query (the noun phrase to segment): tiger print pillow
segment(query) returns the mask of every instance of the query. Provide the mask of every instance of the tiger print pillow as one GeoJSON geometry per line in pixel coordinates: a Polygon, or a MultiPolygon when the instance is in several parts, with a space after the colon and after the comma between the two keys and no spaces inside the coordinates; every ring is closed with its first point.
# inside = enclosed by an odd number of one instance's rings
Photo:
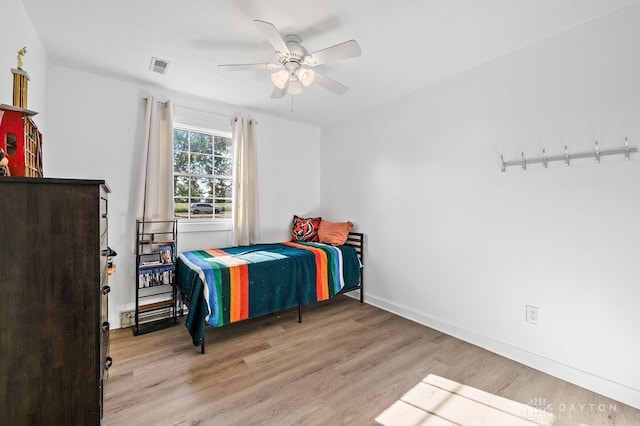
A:
{"type": "Polygon", "coordinates": [[[303,218],[295,215],[293,216],[292,231],[292,241],[319,242],[318,231],[322,217],[303,218]]]}

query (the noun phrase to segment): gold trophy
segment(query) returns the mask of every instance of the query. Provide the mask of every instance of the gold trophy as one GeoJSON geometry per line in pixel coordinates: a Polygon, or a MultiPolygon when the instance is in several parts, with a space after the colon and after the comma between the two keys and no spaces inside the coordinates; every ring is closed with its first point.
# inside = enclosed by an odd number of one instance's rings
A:
{"type": "Polygon", "coordinates": [[[27,72],[22,69],[22,58],[27,52],[26,47],[24,47],[17,52],[17,69],[11,69],[14,76],[13,93],[13,105],[17,107],[27,109],[28,82],[30,78],[27,72]]]}

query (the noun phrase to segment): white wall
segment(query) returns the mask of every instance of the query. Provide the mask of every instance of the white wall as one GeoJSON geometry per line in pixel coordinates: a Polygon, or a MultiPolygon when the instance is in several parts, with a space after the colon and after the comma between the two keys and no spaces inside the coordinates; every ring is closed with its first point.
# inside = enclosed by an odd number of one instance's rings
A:
{"type": "Polygon", "coordinates": [[[632,6],[486,64],[361,115],[322,130],[321,199],[325,217],[335,220],[352,220],[367,237],[365,280],[366,301],[640,408],[640,342],[638,338],[640,287],[638,260],[640,256],[640,153],[625,162],[623,157],[606,157],[599,166],[592,160],[576,160],[568,169],[560,164],[530,166],[526,173],[516,168],[500,173],[500,155],[516,160],[522,151],[531,156],[563,153],[565,143],[572,152],[593,150],[597,139],[601,149],[621,147],[627,135],[632,146],[640,147],[640,57],[638,53],[640,6],[632,6]],[[526,304],[540,307],[540,323],[537,327],[524,322],[526,304]]]}
{"type": "MultiPolygon", "coordinates": [[[[135,191],[141,155],[140,146],[144,105],[143,96],[153,95],[164,100],[170,98],[176,105],[231,117],[235,112],[249,115],[258,120],[258,164],[261,235],[263,241],[282,241],[289,238],[290,222],[293,214],[304,214],[318,209],[320,181],[320,129],[258,114],[228,105],[145,87],[52,65],[49,71],[47,112],[49,123],[44,150],[45,173],[46,177],[62,177],[106,180],[112,191],[109,206],[109,245],[119,253],[116,259],[117,273],[110,277],[111,288],[109,312],[110,322],[117,328],[120,324],[120,311],[133,308],[135,297],[135,273],[133,247],[135,218],[133,210],[137,195],[135,191]]],[[[228,231],[204,232],[185,232],[189,227],[180,227],[182,231],[178,238],[179,250],[225,246],[229,242],[228,231]]]]}
{"type": "MultiPolygon", "coordinates": [[[[13,75],[10,70],[17,67],[17,51],[23,47],[27,47],[27,53],[23,58],[23,63],[22,67],[30,76],[27,105],[28,109],[44,114],[46,81],[47,77],[46,72],[48,59],[41,42],[27,15],[21,0],[2,0],[1,12],[3,17],[2,28],[3,35],[0,39],[0,103],[13,105],[13,75]]],[[[46,121],[42,115],[36,115],[33,119],[41,132],[46,131],[46,121]]]]}

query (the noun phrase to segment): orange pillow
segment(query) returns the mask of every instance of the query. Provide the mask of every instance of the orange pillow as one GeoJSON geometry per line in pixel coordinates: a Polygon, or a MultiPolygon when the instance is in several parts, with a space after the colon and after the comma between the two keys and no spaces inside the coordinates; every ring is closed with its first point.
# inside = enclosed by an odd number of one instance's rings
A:
{"type": "Polygon", "coordinates": [[[337,223],[321,220],[318,232],[318,236],[321,243],[336,245],[344,245],[347,239],[349,233],[353,227],[353,222],[337,222],[337,223]]]}

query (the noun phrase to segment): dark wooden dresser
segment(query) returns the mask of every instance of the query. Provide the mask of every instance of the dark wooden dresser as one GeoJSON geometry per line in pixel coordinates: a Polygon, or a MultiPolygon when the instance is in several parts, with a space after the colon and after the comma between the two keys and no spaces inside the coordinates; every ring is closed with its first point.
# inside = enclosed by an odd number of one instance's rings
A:
{"type": "Polygon", "coordinates": [[[8,425],[99,425],[101,420],[104,374],[111,362],[108,353],[109,328],[107,303],[109,290],[107,271],[108,250],[107,213],[109,188],[104,181],[67,179],[0,177],[0,423],[8,425]]]}

